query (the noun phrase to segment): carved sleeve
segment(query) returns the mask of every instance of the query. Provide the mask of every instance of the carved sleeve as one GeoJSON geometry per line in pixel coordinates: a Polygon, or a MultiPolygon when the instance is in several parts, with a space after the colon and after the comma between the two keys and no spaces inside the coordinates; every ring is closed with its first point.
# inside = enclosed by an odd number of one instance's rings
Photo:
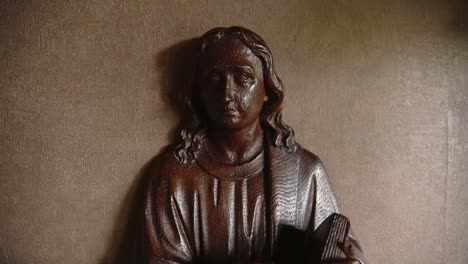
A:
{"type": "MultiPolygon", "coordinates": [[[[313,231],[315,236],[324,236],[324,234],[320,234],[320,227],[333,213],[341,213],[340,207],[332,189],[324,166],[319,159],[313,173],[314,183],[314,193],[313,216],[313,226],[309,228],[313,231]]],[[[351,230],[346,237],[346,242],[340,246],[347,257],[345,261],[352,261],[352,263],[359,263],[364,264],[364,257],[360,245],[351,230]]],[[[322,238],[318,238],[320,241],[322,238]]]]}
{"type": "Polygon", "coordinates": [[[340,213],[340,208],[337,200],[332,189],[324,166],[322,162],[318,160],[315,167],[313,174],[314,188],[313,225],[313,229],[316,230],[321,223],[327,218],[334,213],[340,213]]]}

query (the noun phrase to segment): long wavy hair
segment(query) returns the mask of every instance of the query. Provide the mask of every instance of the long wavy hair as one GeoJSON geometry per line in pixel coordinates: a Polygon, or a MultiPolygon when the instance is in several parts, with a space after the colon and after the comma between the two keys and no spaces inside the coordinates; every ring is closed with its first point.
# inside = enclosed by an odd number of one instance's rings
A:
{"type": "Polygon", "coordinates": [[[292,128],[284,123],[282,118],[282,114],[284,95],[282,82],[274,70],[272,54],[264,40],[257,34],[245,28],[237,26],[225,28],[221,27],[210,30],[198,39],[195,69],[192,78],[191,84],[185,89],[181,90],[180,98],[184,105],[185,114],[178,129],[178,134],[173,151],[175,158],[181,163],[191,162],[194,161],[202,145],[206,135],[207,121],[208,119],[204,113],[202,103],[199,96],[201,87],[198,87],[198,83],[196,79],[200,70],[200,62],[207,47],[214,44],[219,40],[227,37],[238,39],[256,55],[261,60],[263,70],[265,91],[268,99],[265,103],[260,114],[260,122],[265,134],[268,138],[272,145],[285,151],[294,152],[298,149],[294,137],[294,132],[292,128]]]}

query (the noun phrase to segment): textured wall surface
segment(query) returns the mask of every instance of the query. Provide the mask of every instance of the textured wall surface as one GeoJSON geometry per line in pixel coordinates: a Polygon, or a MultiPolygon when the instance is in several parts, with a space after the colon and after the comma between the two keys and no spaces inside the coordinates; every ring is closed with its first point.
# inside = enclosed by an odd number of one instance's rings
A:
{"type": "Polygon", "coordinates": [[[178,120],[164,100],[161,90],[165,85],[171,50],[185,40],[196,37],[215,26],[243,25],[262,35],[273,51],[278,74],[282,77],[286,91],[285,119],[294,128],[302,145],[319,155],[327,166],[334,188],[362,243],[369,262],[381,264],[405,263],[409,264],[468,263],[468,106],[468,10],[465,1],[213,1],[82,1],[2,1],[0,5],[0,109],[0,263],[110,263],[126,221],[130,197],[140,170],[168,141],[168,133],[178,120]]]}

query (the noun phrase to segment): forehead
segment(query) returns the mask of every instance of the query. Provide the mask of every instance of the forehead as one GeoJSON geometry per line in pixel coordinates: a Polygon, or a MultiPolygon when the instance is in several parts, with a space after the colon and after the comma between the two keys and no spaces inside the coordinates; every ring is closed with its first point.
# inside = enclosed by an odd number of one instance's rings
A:
{"type": "Polygon", "coordinates": [[[227,66],[250,66],[256,68],[261,67],[261,62],[259,58],[246,46],[239,40],[235,38],[231,37],[225,37],[218,40],[213,40],[208,42],[202,57],[202,67],[227,66]]]}

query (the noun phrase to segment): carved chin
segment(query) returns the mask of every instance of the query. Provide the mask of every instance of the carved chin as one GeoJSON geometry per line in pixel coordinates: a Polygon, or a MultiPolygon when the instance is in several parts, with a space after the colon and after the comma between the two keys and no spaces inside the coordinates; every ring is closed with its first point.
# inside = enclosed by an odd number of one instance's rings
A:
{"type": "Polygon", "coordinates": [[[225,116],[222,121],[224,125],[231,126],[235,126],[239,124],[241,120],[239,116],[225,116]]]}

